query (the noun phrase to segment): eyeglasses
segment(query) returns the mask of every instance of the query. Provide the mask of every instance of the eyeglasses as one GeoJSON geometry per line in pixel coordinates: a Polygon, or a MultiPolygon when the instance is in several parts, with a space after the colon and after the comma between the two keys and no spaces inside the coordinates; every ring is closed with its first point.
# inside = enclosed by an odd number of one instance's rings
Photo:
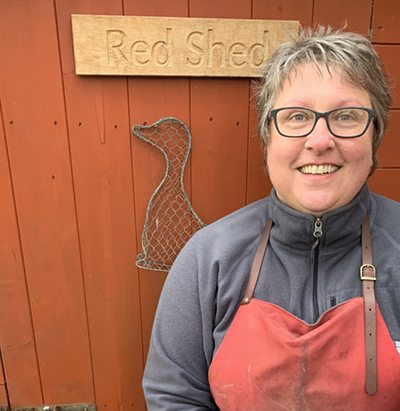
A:
{"type": "Polygon", "coordinates": [[[285,107],[271,110],[271,118],[273,118],[275,126],[279,134],[285,137],[304,137],[310,134],[314,129],[319,118],[323,117],[326,121],[330,133],[336,137],[347,138],[354,138],[362,136],[366,131],[375,115],[375,111],[371,109],[359,107],[345,107],[339,108],[326,112],[318,112],[314,110],[302,107],[285,107]]]}

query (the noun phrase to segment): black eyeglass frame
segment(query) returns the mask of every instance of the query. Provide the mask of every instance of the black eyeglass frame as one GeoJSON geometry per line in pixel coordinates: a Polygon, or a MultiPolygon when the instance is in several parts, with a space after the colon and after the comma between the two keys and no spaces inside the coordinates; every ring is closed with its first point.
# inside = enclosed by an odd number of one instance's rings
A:
{"type": "Polygon", "coordinates": [[[320,112],[310,109],[306,107],[284,107],[271,110],[270,115],[270,119],[273,118],[276,129],[280,135],[289,138],[298,138],[305,137],[312,133],[318,121],[322,116],[325,120],[329,131],[333,136],[340,138],[356,138],[361,136],[365,133],[368,128],[370,124],[372,119],[375,118],[376,114],[375,110],[367,108],[361,107],[342,107],[325,112],[320,112]],[[368,114],[368,120],[366,124],[365,128],[362,133],[354,136],[341,136],[334,133],[331,129],[329,122],[329,116],[331,113],[343,109],[360,109],[366,111],[368,114]],[[277,122],[277,116],[278,112],[287,109],[299,109],[303,110],[305,109],[314,113],[315,117],[314,124],[311,130],[307,133],[302,135],[296,136],[292,136],[283,134],[279,129],[277,122]]]}

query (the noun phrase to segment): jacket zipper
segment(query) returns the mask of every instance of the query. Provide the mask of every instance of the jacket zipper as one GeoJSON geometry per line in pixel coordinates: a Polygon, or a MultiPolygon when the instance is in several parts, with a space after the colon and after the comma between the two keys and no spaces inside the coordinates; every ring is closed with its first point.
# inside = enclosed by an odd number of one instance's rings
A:
{"type": "Polygon", "coordinates": [[[315,221],[314,230],[313,234],[316,239],[313,245],[312,249],[314,252],[313,261],[314,259],[313,270],[313,304],[314,324],[318,320],[319,316],[318,295],[317,291],[318,285],[318,266],[319,248],[320,238],[323,234],[322,227],[322,221],[318,216],[315,221]]]}

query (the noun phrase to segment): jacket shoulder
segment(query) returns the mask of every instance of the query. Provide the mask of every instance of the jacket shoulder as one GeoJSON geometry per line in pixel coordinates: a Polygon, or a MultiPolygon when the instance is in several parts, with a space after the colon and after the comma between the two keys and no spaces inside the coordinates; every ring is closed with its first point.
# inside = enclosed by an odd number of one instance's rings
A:
{"type": "Polygon", "coordinates": [[[375,204],[375,213],[373,221],[373,225],[375,225],[381,229],[385,230],[388,235],[390,235],[400,246],[400,203],[386,197],[379,195],[375,193],[371,193],[372,198],[375,204]]]}

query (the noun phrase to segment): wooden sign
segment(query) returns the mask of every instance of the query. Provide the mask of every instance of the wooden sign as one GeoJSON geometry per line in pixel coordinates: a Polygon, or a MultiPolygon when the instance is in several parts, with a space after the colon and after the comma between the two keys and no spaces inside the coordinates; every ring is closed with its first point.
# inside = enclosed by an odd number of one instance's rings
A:
{"type": "Polygon", "coordinates": [[[259,69],[276,46],[297,36],[299,25],[298,21],[286,21],[227,19],[179,18],[124,16],[72,15],[72,24],[76,70],[76,74],[89,75],[176,76],[259,77],[259,69]]]}

